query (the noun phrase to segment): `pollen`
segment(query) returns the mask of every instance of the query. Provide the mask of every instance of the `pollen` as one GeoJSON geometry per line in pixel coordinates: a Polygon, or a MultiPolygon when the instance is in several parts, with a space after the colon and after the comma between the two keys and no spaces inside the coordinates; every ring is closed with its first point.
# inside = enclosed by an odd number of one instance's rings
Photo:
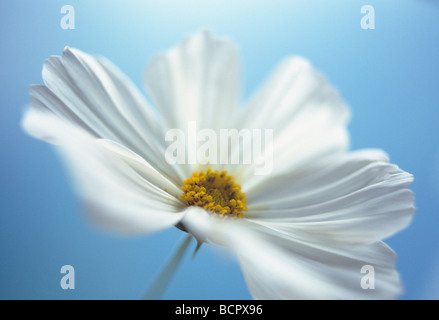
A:
{"type": "Polygon", "coordinates": [[[244,218],[243,212],[247,212],[246,201],[245,195],[241,190],[241,186],[235,182],[235,179],[225,171],[222,171],[207,169],[207,172],[202,171],[193,173],[192,177],[183,181],[182,189],[183,193],[181,197],[189,206],[198,206],[203,208],[210,212],[215,216],[225,219],[229,219],[244,218]]]}

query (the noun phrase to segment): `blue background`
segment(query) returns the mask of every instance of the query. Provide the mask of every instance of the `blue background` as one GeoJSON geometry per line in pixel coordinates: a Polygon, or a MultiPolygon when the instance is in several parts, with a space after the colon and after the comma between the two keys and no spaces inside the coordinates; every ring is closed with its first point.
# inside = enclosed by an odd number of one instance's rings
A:
{"type": "MultiPolygon", "coordinates": [[[[350,127],[352,149],[375,147],[386,150],[394,163],[415,176],[414,189],[418,211],[410,227],[387,240],[399,255],[397,266],[406,287],[402,299],[439,299],[439,234],[439,149],[438,145],[439,95],[439,2],[426,0],[239,1],[222,0],[198,1],[72,1],[29,1],[0,1],[0,33],[1,37],[0,82],[1,101],[0,136],[1,145],[0,226],[0,299],[136,299],[142,296],[183,235],[175,228],[149,236],[121,237],[97,228],[88,221],[70,186],[63,164],[49,145],[26,136],[20,129],[19,122],[28,101],[28,85],[41,82],[42,62],[50,55],[60,55],[65,45],[76,47],[86,52],[107,56],[141,87],[144,66],[153,55],[174,45],[185,36],[203,29],[209,29],[216,34],[229,37],[237,43],[242,59],[244,100],[261,83],[275,64],[286,55],[297,54],[307,57],[339,90],[352,109],[353,116],[350,127]],[[68,264],[73,265],[76,272],[76,290],[62,290],[60,286],[60,268],[68,264]],[[367,4],[374,5],[376,16],[376,30],[364,30],[360,28],[361,7],[367,4]],[[64,30],[60,27],[61,7],[70,3],[75,9],[76,30],[64,30]]],[[[167,299],[246,299],[250,297],[237,262],[206,246],[202,248],[194,260],[188,254],[163,297],[167,299]]]]}

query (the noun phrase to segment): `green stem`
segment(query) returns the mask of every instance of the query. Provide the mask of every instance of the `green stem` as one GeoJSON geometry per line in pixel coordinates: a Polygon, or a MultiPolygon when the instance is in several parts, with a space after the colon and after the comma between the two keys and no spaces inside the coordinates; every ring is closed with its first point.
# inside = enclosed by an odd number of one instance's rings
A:
{"type": "Polygon", "coordinates": [[[144,297],[145,300],[156,300],[160,298],[164,291],[166,287],[169,283],[179,264],[192,238],[192,237],[189,233],[183,240],[173,255],[154,282],[147,292],[144,297]]]}

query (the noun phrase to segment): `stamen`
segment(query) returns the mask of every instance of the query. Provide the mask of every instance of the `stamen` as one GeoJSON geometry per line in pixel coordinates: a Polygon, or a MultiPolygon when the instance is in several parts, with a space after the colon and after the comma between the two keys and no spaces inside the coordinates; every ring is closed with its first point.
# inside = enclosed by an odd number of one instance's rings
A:
{"type": "Polygon", "coordinates": [[[202,171],[193,173],[192,177],[184,181],[181,189],[185,193],[180,197],[190,206],[198,206],[210,211],[213,215],[218,216],[224,219],[230,218],[234,219],[238,217],[243,218],[244,216],[243,211],[247,212],[246,201],[245,195],[241,190],[241,186],[237,184],[232,176],[227,174],[227,171],[222,171],[207,169],[207,172],[202,171]]]}

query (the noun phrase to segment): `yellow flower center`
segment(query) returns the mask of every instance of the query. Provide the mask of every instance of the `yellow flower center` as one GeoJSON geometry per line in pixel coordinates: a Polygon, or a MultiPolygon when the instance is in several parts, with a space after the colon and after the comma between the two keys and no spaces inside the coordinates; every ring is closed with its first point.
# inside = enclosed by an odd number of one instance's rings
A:
{"type": "Polygon", "coordinates": [[[227,171],[222,171],[207,169],[207,172],[194,172],[191,178],[183,181],[182,191],[184,192],[181,197],[189,206],[199,206],[209,211],[215,215],[225,219],[230,218],[234,219],[238,217],[243,218],[244,216],[243,211],[247,211],[245,194],[241,190],[241,186],[236,183],[233,177],[227,174],[227,171]]]}

